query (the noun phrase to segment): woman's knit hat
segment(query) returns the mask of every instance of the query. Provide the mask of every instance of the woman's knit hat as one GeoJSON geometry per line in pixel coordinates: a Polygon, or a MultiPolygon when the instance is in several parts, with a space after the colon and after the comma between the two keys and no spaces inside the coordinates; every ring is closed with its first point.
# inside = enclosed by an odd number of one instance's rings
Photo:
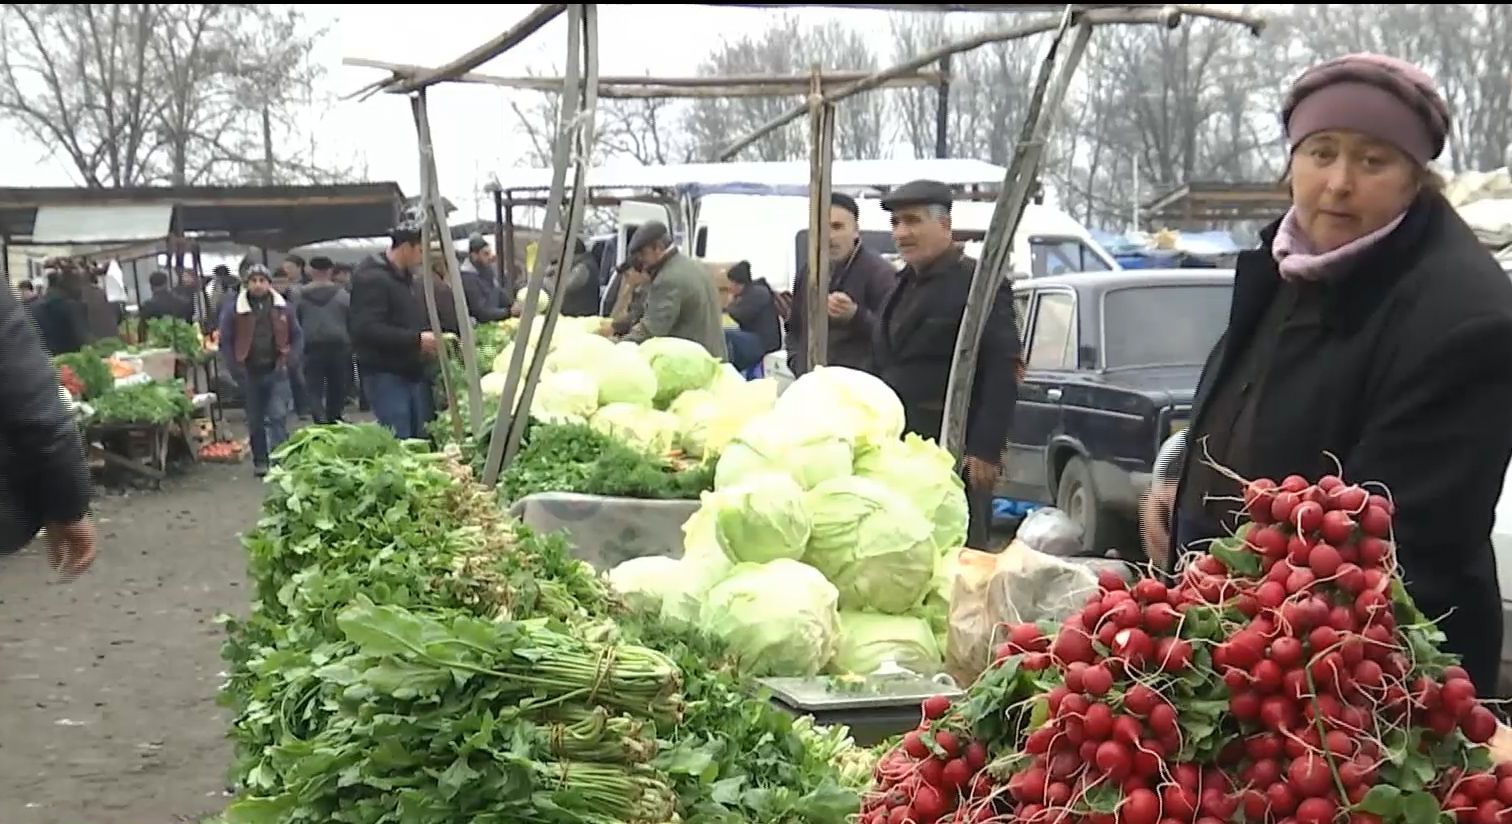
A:
{"type": "Polygon", "coordinates": [[[1431,77],[1420,68],[1397,58],[1361,52],[1336,58],[1310,68],[1294,83],[1287,96],[1282,115],[1285,132],[1292,151],[1311,134],[1332,129],[1353,130],[1394,145],[1424,166],[1443,152],[1450,124],[1449,109],[1431,77]]]}

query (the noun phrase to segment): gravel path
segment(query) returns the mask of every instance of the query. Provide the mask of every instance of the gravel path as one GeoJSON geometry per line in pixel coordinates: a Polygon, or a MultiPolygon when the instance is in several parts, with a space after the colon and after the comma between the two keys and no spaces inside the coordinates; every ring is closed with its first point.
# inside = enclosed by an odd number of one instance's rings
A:
{"type": "Polygon", "coordinates": [[[262,491],[247,462],[237,466],[202,464],[169,481],[162,491],[104,495],[100,503],[101,554],[91,572],[70,585],[56,582],[38,546],[0,560],[0,822],[7,824],[161,824],[197,820],[222,810],[231,749],[225,738],[227,713],[214,703],[221,676],[219,612],[244,613],[247,601],[240,534],[254,524],[262,491]]]}

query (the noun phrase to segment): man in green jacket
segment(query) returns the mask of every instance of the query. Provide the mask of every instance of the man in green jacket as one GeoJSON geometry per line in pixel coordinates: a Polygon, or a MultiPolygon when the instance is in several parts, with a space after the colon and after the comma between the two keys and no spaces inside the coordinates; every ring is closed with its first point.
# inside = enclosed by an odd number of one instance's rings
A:
{"type": "Polygon", "coordinates": [[[656,337],[678,337],[697,342],[722,361],[728,360],[724,331],[721,319],[722,312],[720,296],[712,274],[705,265],[675,249],[666,225],[653,221],[638,227],[627,247],[627,253],[636,263],[636,268],[648,274],[651,279],[643,315],[622,339],[638,343],[656,337]]]}

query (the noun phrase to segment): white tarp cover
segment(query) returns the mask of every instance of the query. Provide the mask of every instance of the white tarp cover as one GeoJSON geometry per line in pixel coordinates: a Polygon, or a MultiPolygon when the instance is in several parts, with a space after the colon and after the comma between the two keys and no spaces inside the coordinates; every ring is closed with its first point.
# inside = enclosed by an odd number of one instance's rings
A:
{"type": "Polygon", "coordinates": [[[164,239],[169,234],[174,206],[170,203],[122,204],[43,206],[38,208],[30,240],[35,244],[61,245],[68,244],[81,245],[141,241],[164,239]]]}

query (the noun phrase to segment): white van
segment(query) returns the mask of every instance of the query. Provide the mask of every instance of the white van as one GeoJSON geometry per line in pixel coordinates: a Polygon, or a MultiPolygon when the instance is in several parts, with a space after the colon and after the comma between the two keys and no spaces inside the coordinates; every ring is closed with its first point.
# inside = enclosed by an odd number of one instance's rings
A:
{"type": "MultiPolygon", "coordinates": [[[[749,260],[754,276],[765,278],[775,291],[790,291],[796,275],[806,262],[809,200],[804,196],[727,194],[710,194],[697,199],[691,252],[698,258],[727,262],[749,260]]],[[[1010,252],[1010,268],[1015,277],[1032,277],[1076,271],[1102,271],[1120,268],[1111,255],[1096,242],[1085,228],[1061,210],[1038,204],[1027,205],[1010,252]]],[[[964,243],[968,254],[978,258],[995,206],[994,202],[958,201],[951,207],[955,237],[964,243]]],[[[896,257],[889,215],[875,198],[858,200],[862,241],[867,247],[891,259],[896,257]]]]}

